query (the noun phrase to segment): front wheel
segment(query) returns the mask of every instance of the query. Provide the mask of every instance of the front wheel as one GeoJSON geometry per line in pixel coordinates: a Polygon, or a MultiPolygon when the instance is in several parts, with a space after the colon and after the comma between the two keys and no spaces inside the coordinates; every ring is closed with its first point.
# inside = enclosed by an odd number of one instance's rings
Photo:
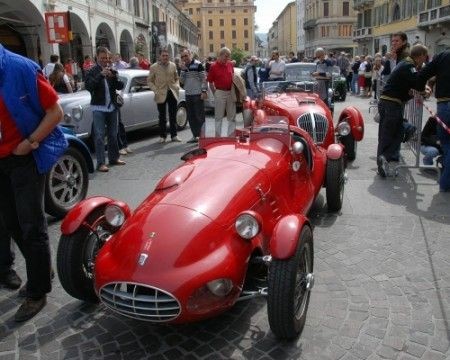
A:
{"type": "Polygon", "coordinates": [[[59,278],[62,286],[69,295],[83,301],[95,303],[99,301],[94,289],[94,266],[97,253],[110,235],[108,225],[104,219],[103,214],[103,209],[97,209],[85,220],[89,224],[90,230],[87,226],[83,225],[74,233],[70,235],[62,235],[59,242],[57,253],[57,269],[59,278]]]}
{"type": "Polygon", "coordinates": [[[339,211],[342,208],[344,191],[345,180],[344,173],[344,162],[342,157],[336,160],[328,159],[327,163],[326,174],[326,197],[327,201],[328,211],[333,212],[339,211]]]}
{"type": "Polygon", "coordinates": [[[89,182],[88,173],[88,168],[86,160],[80,151],[73,147],[69,147],[53,166],[47,175],[45,187],[45,209],[47,213],[57,218],[62,218],[78,203],[86,197],[89,182]]]}
{"type": "Polygon", "coordinates": [[[270,328],[276,337],[283,339],[291,339],[297,337],[304,328],[311,290],[314,282],[313,271],[313,241],[312,232],[309,226],[304,226],[301,232],[296,251],[293,257],[285,260],[273,260],[270,266],[268,280],[268,316],[270,328]]]}
{"type": "Polygon", "coordinates": [[[177,130],[180,131],[184,129],[186,127],[187,123],[187,112],[185,103],[184,102],[180,104],[179,104],[177,109],[176,118],[177,130]]]}
{"type": "Polygon", "coordinates": [[[348,161],[354,161],[356,157],[356,152],[357,146],[356,142],[351,134],[347,134],[349,135],[343,136],[340,139],[341,144],[344,145],[344,150],[347,162],[348,161]]]}

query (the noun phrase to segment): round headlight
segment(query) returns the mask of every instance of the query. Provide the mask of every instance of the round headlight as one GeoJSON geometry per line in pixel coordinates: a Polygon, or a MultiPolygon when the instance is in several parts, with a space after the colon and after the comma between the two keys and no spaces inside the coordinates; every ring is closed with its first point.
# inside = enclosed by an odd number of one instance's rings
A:
{"type": "Polygon", "coordinates": [[[78,106],[72,109],[72,116],[74,119],[74,120],[78,122],[81,121],[83,112],[81,105],[78,106]]]}
{"type": "Polygon", "coordinates": [[[223,279],[219,279],[208,282],[206,285],[209,291],[215,295],[221,297],[223,297],[229,294],[233,287],[232,281],[230,279],[222,278],[223,279]]]}
{"type": "Polygon", "coordinates": [[[125,215],[123,211],[119,206],[115,205],[108,205],[105,209],[104,215],[106,220],[111,226],[115,227],[119,227],[124,223],[125,219],[125,215]]]}
{"type": "Polygon", "coordinates": [[[235,227],[237,232],[242,238],[247,239],[251,239],[259,233],[260,227],[259,223],[255,217],[247,213],[239,215],[235,223],[235,227]]]}
{"type": "Polygon", "coordinates": [[[346,136],[350,134],[351,130],[351,128],[348,122],[344,121],[341,121],[337,126],[337,131],[340,136],[346,136]]]}

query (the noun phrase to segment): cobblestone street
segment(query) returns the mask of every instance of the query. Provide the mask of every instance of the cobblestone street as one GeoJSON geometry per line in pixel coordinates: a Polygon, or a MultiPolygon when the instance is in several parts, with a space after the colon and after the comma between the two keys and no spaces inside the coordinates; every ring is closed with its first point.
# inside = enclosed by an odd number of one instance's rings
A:
{"type": "MultiPolygon", "coordinates": [[[[219,317],[194,324],[170,326],[149,324],[115,315],[103,306],[82,303],[66,294],[56,277],[45,309],[30,321],[20,325],[14,322],[14,314],[21,301],[16,292],[0,289],[0,359],[22,360],[41,359],[236,359],[346,359],[425,359],[433,360],[450,359],[450,193],[439,193],[436,176],[418,169],[402,169],[396,179],[381,179],[376,173],[375,157],[377,140],[377,126],[368,110],[368,100],[348,95],[346,103],[336,103],[335,121],[345,105],[356,105],[363,113],[366,126],[365,138],[358,146],[356,159],[349,167],[343,208],[340,214],[326,213],[325,197],[321,195],[315,204],[310,216],[314,224],[314,262],[315,284],[312,294],[305,328],[301,336],[294,342],[279,342],[269,330],[266,301],[262,298],[238,303],[229,311],[219,317]]],[[[178,161],[188,145],[168,144],[163,149],[156,145],[157,135],[132,143],[135,153],[127,157],[127,166],[114,168],[109,174],[95,174],[91,181],[89,193],[116,196],[135,207],[153,188],[159,178],[178,161]]],[[[55,262],[60,222],[52,222],[50,226],[53,262],[55,262]]],[[[23,258],[18,252],[16,267],[22,279],[26,280],[23,258]]],[[[184,141],[191,137],[190,130],[180,133],[184,141]]],[[[404,155],[407,162],[412,154],[406,149],[404,155]]]]}

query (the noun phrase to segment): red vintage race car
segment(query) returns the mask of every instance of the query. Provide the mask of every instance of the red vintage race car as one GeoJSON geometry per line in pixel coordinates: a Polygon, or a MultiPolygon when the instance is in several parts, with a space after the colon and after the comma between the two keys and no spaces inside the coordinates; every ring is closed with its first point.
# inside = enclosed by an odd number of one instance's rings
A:
{"type": "Polygon", "coordinates": [[[341,209],[344,186],[343,150],[341,144],[332,144],[326,148],[316,146],[310,135],[303,129],[289,125],[287,119],[277,116],[260,125],[238,130],[229,138],[200,138],[199,148],[184,155],[182,164],[162,178],[152,193],[132,212],[125,203],[105,197],[93,197],[85,200],[69,213],[61,225],[62,235],[58,246],[57,269],[62,286],[73,297],[90,302],[100,301],[108,308],[124,316],[146,321],[164,323],[180,323],[191,322],[215,316],[233,306],[237,301],[257,296],[267,296],[269,325],[278,338],[293,338],[299,335],[304,326],[313,282],[313,233],[307,214],[320,190],[325,185],[329,211],[341,209]]]}
{"type": "Polygon", "coordinates": [[[353,106],[346,107],[340,114],[335,128],[333,121],[332,106],[327,106],[326,102],[331,105],[333,91],[328,89],[330,96],[326,97],[327,89],[326,80],[315,78],[309,73],[310,67],[306,73],[299,70],[303,69],[296,63],[286,67],[286,81],[266,82],[262,84],[261,98],[257,100],[248,99],[244,104],[244,121],[247,127],[254,121],[258,124],[266,122],[267,116],[285,116],[291,125],[300,127],[308,132],[316,144],[320,145],[326,148],[336,142],[341,143],[344,147],[345,161],[352,161],[356,159],[357,142],[362,140],[364,135],[364,122],[360,111],[353,106]],[[325,81],[325,86],[320,82],[325,81]]]}

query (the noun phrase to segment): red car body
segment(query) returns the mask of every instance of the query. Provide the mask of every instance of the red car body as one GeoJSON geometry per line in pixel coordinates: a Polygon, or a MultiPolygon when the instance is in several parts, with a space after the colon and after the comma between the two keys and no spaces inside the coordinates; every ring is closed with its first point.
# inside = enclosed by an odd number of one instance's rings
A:
{"type": "Polygon", "coordinates": [[[97,297],[109,308],[125,316],[156,322],[181,323],[195,321],[218,315],[229,308],[246,293],[246,288],[256,272],[259,277],[268,275],[268,291],[259,291],[259,295],[268,293],[270,325],[277,336],[288,338],[298,335],[303,326],[313,281],[312,269],[313,263],[312,231],[307,214],[320,190],[328,181],[332,198],[339,208],[342,202],[343,180],[343,154],[341,145],[317,146],[305,130],[287,125],[285,120],[274,124],[265,124],[248,129],[236,130],[235,136],[228,138],[205,138],[200,140],[199,148],[185,155],[183,163],[160,180],[155,189],[132,213],[125,204],[106,197],[96,197],[85,200],[69,213],[62,224],[62,235],[58,251],[58,272],[63,286],[72,296],[93,302],[97,297]],[[276,312],[291,305],[281,304],[276,292],[285,292],[291,287],[301,300],[289,299],[297,316],[288,315],[288,321],[276,312]],[[119,210],[125,220],[123,224],[112,226],[107,213],[119,210]],[[239,228],[238,219],[248,219],[250,225],[239,228]],[[290,268],[292,275],[285,275],[279,267],[290,268]],[[285,276],[294,277],[278,289],[285,276]],[[331,166],[338,175],[329,174],[330,163],[338,166],[331,166]],[[256,228],[258,232],[246,238],[246,234],[256,228]],[[282,328],[291,321],[289,329],[282,328]]]}

